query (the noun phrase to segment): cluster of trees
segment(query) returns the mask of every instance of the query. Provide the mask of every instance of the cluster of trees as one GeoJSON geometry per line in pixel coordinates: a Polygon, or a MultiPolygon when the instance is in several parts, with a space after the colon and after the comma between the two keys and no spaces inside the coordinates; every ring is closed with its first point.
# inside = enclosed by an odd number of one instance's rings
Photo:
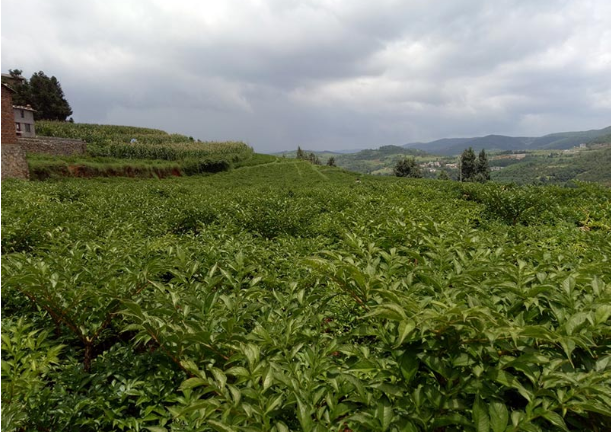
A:
{"type": "Polygon", "coordinates": [[[48,77],[45,73],[41,71],[33,74],[29,81],[21,78],[22,70],[16,69],[12,69],[8,72],[19,84],[12,86],[16,93],[13,96],[13,104],[25,106],[30,105],[36,110],[34,114],[35,120],[53,120],[66,121],[73,112],[69,104],[64,95],[63,91],[59,82],[55,76],[48,77]]]}
{"type": "Polygon", "coordinates": [[[460,176],[459,180],[463,182],[479,182],[483,183],[490,180],[490,168],[488,162],[487,156],[484,149],[482,149],[477,158],[471,146],[470,148],[464,150],[460,158],[460,165],[459,170],[460,176]]]}
{"type": "Polygon", "coordinates": [[[399,160],[396,164],[394,168],[394,175],[398,177],[420,178],[424,177],[419,166],[414,157],[410,158],[404,158],[399,160]]]}
{"type": "MultiPolygon", "coordinates": [[[[459,181],[468,182],[479,182],[483,183],[490,180],[490,169],[487,156],[484,149],[476,156],[471,146],[463,152],[460,158],[459,177],[459,181]]],[[[400,159],[396,164],[393,171],[396,177],[423,178],[422,170],[414,157],[400,159]]],[[[438,176],[439,180],[450,180],[450,177],[445,170],[441,170],[438,176]]]]}
{"type": "Polygon", "coordinates": [[[296,158],[301,160],[305,160],[310,162],[313,164],[317,165],[321,165],[321,162],[319,158],[313,152],[307,153],[306,152],[302,150],[300,146],[298,146],[296,158]]]}
{"type": "MultiPolygon", "coordinates": [[[[322,164],[318,156],[313,153],[314,152],[307,153],[298,146],[296,158],[298,159],[308,161],[313,164],[318,165],[322,164]]],[[[328,160],[326,164],[329,166],[336,166],[335,158],[332,155],[328,160]]]]}

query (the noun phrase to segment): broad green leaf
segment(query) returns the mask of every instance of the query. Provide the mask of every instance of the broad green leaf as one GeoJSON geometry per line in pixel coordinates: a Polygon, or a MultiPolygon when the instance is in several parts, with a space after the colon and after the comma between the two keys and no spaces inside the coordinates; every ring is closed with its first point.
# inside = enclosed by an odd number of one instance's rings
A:
{"type": "Polygon", "coordinates": [[[179,389],[181,390],[185,390],[190,389],[201,386],[207,386],[208,382],[205,380],[201,378],[195,377],[193,377],[186,380],[180,385],[179,389]]]}
{"type": "Polygon", "coordinates": [[[418,370],[419,366],[419,360],[416,351],[410,347],[398,360],[399,366],[402,375],[406,381],[407,384],[411,382],[418,370]]]}
{"type": "Polygon", "coordinates": [[[563,430],[569,432],[569,430],[563,418],[557,413],[553,411],[546,411],[543,415],[543,417],[547,419],[549,422],[563,430]]]}
{"type": "Polygon", "coordinates": [[[489,417],[484,403],[480,400],[480,396],[476,394],[474,401],[473,407],[472,409],[474,426],[475,426],[477,432],[489,432],[489,417]]]}
{"type": "Polygon", "coordinates": [[[401,321],[398,325],[398,337],[396,342],[395,347],[399,347],[403,343],[406,338],[415,328],[416,324],[413,320],[409,319],[410,320],[405,320],[401,321]]]}
{"type": "Polygon", "coordinates": [[[611,314],[611,306],[609,305],[602,305],[598,306],[595,312],[595,324],[599,324],[603,323],[607,321],[611,314]]]}
{"type": "Polygon", "coordinates": [[[224,424],[221,422],[214,420],[207,420],[207,423],[213,427],[216,430],[220,432],[238,432],[239,430],[235,427],[224,424]]]}
{"type": "Polygon", "coordinates": [[[382,431],[387,431],[391,424],[394,414],[393,409],[387,398],[383,396],[382,401],[378,402],[376,411],[377,413],[377,417],[382,427],[382,431]]]}
{"type": "Polygon", "coordinates": [[[369,313],[363,316],[362,318],[366,318],[374,316],[379,316],[390,320],[399,321],[403,321],[407,319],[404,309],[400,305],[390,303],[386,303],[375,308],[369,313]]]}
{"type": "Polygon", "coordinates": [[[277,422],[275,425],[278,431],[279,432],[289,432],[289,428],[283,423],[281,422],[277,422]]]}
{"type": "Polygon", "coordinates": [[[282,395],[278,395],[275,399],[270,402],[266,408],[265,413],[266,414],[268,414],[273,410],[279,405],[280,405],[283,399],[283,395],[281,394],[282,395]]]}
{"type": "Polygon", "coordinates": [[[491,427],[493,430],[493,432],[504,432],[508,423],[509,417],[509,413],[504,403],[496,401],[489,402],[489,414],[491,427]]]}

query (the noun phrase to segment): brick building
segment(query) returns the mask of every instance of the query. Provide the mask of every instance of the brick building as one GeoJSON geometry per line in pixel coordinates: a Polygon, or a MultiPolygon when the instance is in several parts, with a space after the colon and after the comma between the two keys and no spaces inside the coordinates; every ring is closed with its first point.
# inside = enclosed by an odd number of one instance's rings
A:
{"type": "Polygon", "coordinates": [[[17,139],[15,120],[12,102],[12,95],[14,91],[6,85],[2,83],[1,88],[1,142],[1,179],[14,178],[29,179],[29,174],[28,165],[26,161],[24,149],[18,144],[17,139]]]}
{"type": "Polygon", "coordinates": [[[17,140],[13,107],[12,102],[12,94],[15,92],[11,88],[4,84],[2,84],[1,95],[1,141],[2,145],[7,144],[16,144],[17,140]]]}

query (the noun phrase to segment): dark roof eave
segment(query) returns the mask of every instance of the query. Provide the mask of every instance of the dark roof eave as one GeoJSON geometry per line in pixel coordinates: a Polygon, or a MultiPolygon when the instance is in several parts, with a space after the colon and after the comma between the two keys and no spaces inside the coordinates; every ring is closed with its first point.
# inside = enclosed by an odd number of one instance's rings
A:
{"type": "Polygon", "coordinates": [[[13,93],[16,93],[16,91],[6,84],[4,83],[2,83],[2,87],[6,88],[7,89],[13,93]]]}

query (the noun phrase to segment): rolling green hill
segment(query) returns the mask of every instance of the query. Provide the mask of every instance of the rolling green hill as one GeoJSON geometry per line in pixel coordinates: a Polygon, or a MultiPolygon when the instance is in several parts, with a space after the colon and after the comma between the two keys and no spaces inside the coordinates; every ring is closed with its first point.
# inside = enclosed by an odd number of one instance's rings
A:
{"type": "Polygon", "coordinates": [[[534,140],[530,147],[537,149],[569,149],[582,143],[586,143],[600,138],[605,140],[605,137],[610,135],[611,128],[609,127],[599,130],[593,130],[581,132],[571,132],[550,134],[543,137],[538,138],[534,140]]]}
{"type": "Polygon", "coordinates": [[[610,134],[610,127],[604,128],[605,129],[576,132],[555,133],[539,137],[514,137],[499,135],[489,135],[484,137],[466,138],[447,138],[426,143],[407,144],[403,147],[420,149],[434,154],[449,155],[458,155],[466,148],[470,146],[476,150],[484,149],[488,151],[523,150],[554,149],[568,149],[579,144],[588,142],[601,136],[605,136],[610,134]]]}
{"type": "MultiPolygon", "coordinates": [[[[410,149],[398,146],[388,145],[375,149],[368,149],[346,154],[326,151],[322,152],[305,150],[306,153],[313,153],[318,156],[322,164],[325,164],[330,157],[333,157],[337,166],[348,170],[366,174],[389,174],[392,170],[392,168],[400,158],[413,156],[421,159],[429,156],[426,152],[416,149],[410,149]]],[[[288,151],[274,154],[294,158],[296,157],[296,151],[288,151]]]]}
{"type": "Polygon", "coordinates": [[[368,149],[355,153],[335,156],[337,166],[353,171],[362,173],[377,174],[388,173],[399,159],[406,157],[415,157],[419,158],[428,156],[426,152],[416,149],[408,149],[398,146],[389,145],[374,149],[368,149]]]}
{"type": "Polygon", "coordinates": [[[610,144],[603,146],[597,146],[578,151],[541,151],[527,153],[526,157],[520,161],[510,159],[492,160],[490,165],[504,167],[500,170],[492,172],[491,176],[492,180],[502,182],[512,182],[520,184],[531,183],[555,183],[562,184],[573,181],[585,181],[594,182],[610,186],[611,162],[611,155],[610,144]]]}

